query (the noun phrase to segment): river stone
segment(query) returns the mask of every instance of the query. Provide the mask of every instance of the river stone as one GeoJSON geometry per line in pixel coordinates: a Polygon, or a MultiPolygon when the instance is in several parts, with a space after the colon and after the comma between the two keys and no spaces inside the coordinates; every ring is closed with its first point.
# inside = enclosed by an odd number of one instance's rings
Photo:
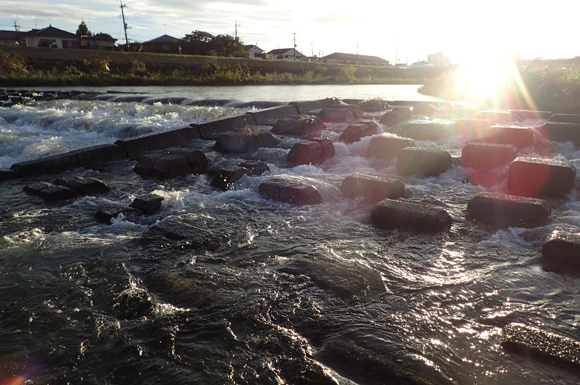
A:
{"type": "Polygon", "coordinates": [[[513,227],[523,227],[528,228],[537,227],[545,225],[551,213],[551,208],[548,202],[537,198],[522,197],[497,193],[483,192],[478,194],[469,201],[467,208],[467,219],[472,219],[490,225],[502,228],[513,227]]]}
{"type": "Polygon", "coordinates": [[[267,172],[270,172],[270,169],[268,165],[264,162],[256,160],[248,160],[239,164],[239,166],[247,169],[248,171],[247,175],[254,176],[258,176],[262,175],[267,172]]]}
{"type": "Polygon", "coordinates": [[[347,126],[339,138],[339,141],[343,142],[348,144],[360,141],[362,135],[363,129],[367,126],[362,124],[353,124],[347,126]]]}
{"type": "Polygon", "coordinates": [[[54,181],[55,186],[56,185],[67,187],[75,190],[84,195],[89,195],[100,194],[108,192],[110,189],[103,181],[95,178],[90,177],[72,176],[60,178],[54,181]]]}
{"type": "Polygon", "coordinates": [[[238,166],[232,167],[226,167],[218,169],[216,175],[212,180],[210,185],[218,190],[225,191],[231,188],[233,184],[244,176],[249,174],[250,170],[246,168],[238,166]]]}
{"type": "Polygon", "coordinates": [[[569,141],[573,143],[577,146],[580,146],[580,123],[552,122],[547,122],[539,128],[540,133],[546,138],[551,141],[564,142],[569,141]]]}
{"type": "Polygon", "coordinates": [[[359,106],[346,105],[329,108],[324,108],[319,112],[318,117],[323,122],[346,122],[354,120],[362,116],[362,112],[359,106]]]}
{"type": "Polygon", "coordinates": [[[415,122],[413,123],[407,123],[401,132],[405,136],[417,140],[429,140],[434,141],[447,137],[447,125],[442,123],[426,122],[415,122]]]}
{"type": "Polygon", "coordinates": [[[182,219],[179,217],[170,217],[153,226],[144,234],[144,238],[148,240],[160,236],[168,240],[179,242],[193,248],[204,248],[212,250],[216,249],[227,240],[227,236],[221,232],[210,230],[206,228],[189,223],[189,217],[182,219]]]}
{"type": "Polygon", "coordinates": [[[280,143],[280,140],[274,137],[270,132],[264,131],[255,131],[250,130],[243,132],[228,132],[221,134],[214,145],[213,149],[224,153],[232,153],[236,154],[253,152],[260,148],[269,148],[274,147],[280,143]]]}
{"type": "Polygon", "coordinates": [[[405,121],[412,117],[412,112],[410,107],[395,107],[393,110],[389,111],[381,118],[380,123],[386,126],[386,127],[390,127],[396,125],[405,121]]]}
{"type": "Polygon", "coordinates": [[[489,120],[493,122],[494,124],[499,123],[509,123],[513,121],[511,114],[507,111],[501,110],[483,110],[479,111],[475,114],[475,118],[489,120]]]}
{"type": "Polygon", "coordinates": [[[386,134],[372,137],[366,153],[366,157],[373,157],[385,160],[391,160],[397,157],[401,150],[406,147],[415,147],[415,142],[411,139],[386,134]]]}
{"type": "Polygon", "coordinates": [[[375,206],[371,211],[371,220],[376,227],[383,228],[398,228],[422,231],[436,232],[441,231],[448,227],[452,222],[450,215],[443,209],[439,207],[418,203],[399,200],[384,199],[375,206]]]}
{"type": "Polygon", "coordinates": [[[517,195],[533,197],[550,197],[555,198],[562,197],[570,192],[575,187],[576,173],[576,169],[570,162],[551,159],[547,159],[526,157],[518,157],[509,165],[508,184],[508,192],[513,195],[517,195]]]}
{"type": "Polygon", "coordinates": [[[567,337],[518,323],[511,323],[503,328],[503,334],[501,344],[507,351],[519,354],[523,354],[541,361],[563,366],[576,371],[580,370],[580,342],[567,337]]]}
{"type": "Polygon", "coordinates": [[[484,119],[458,119],[455,123],[455,135],[459,136],[462,138],[470,140],[473,139],[482,139],[487,137],[490,128],[493,124],[492,120],[484,119]]]}
{"type": "Polygon", "coordinates": [[[136,319],[148,316],[153,310],[155,306],[152,298],[146,290],[138,288],[129,288],[118,294],[116,303],[113,306],[114,311],[119,319],[130,320],[136,319]]]}
{"type": "Polygon", "coordinates": [[[429,103],[422,102],[413,107],[412,111],[413,115],[417,115],[434,116],[437,112],[437,107],[429,103]]]}
{"type": "Polygon", "coordinates": [[[550,117],[549,121],[552,122],[575,123],[580,123],[580,114],[554,114],[550,117]]]}
{"type": "Polygon", "coordinates": [[[480,142],[470,142],[462,148],[461,159],[462,166],[466,168],[471,168],[480,171],[488,171],[495,168],[503,166],[513,161],[517,155],[517,149],[515,146],[506,144],[499,144],[480,142]]]}
{"type": "Polygon", "coordinates": [[[393,199],[397,199],[404,196],[405,192],[405,188],[403,183],[397,179],[377,175],[361,174],[355,174],[345,178],[342,182],[340,188],[343,195],[348,198],[355,198],[361,196],[370,201],[379,201],[386,198],[393,199]]]}
{"type": "Polygon", "coordinates": [[[531,120],[548,120],[552,117],[552,112],[547,111],[525,110],[509,110],[510,115],[516,120],[520,121],[531,120]]]}
{"type": "Polygon", "coordinates": [[[389,105],[387,101],[380,99],[372,99],[368,100],[360,101],[358,104],[362,111],[369,112],[378,112],[387,110],[389,107],[389,105]]]}
{"type": "Polygon", "coordinates": [[[177,148],[173,147],[160,151],[152,152],[141,157],[133,170],[141,176],[149,176],[162,179],[171,178],[194,173],[201,173],[205,171],[208,161],[204,153],[200,149],[186,148],[177,148]]]}
{"type": "Polygon", "coordinates": [[[164,198],[154,194],[146,194],[148,195],[139,196],[134,199],[130,206],[137,209],[141,211],[147,215],[152,215],[157,213],[161,209],[161,205],[164,198]]]}
{"type": "Polygon", "coordinates": [[[448,170],[452,167],[452,160],[451,156],[447,151],[429,148],[407,147],[401,150],[397,157],[397,170],[398,174],[408,176],[412,175],[423,176],[437,176],[448,170]]]}
{"type": "Polygon", "coordinates": [[[271,133],[281,135],[303,136],[322,129],[324,125],[318,117],[313,117],[301,116],[299,117],[291,117],[278,119],[271,130],[271,133]]]}
{"type": "Polygon", "coordinates": [[[329,139],[323,138],[316,138],[306,141],[301,141],[295,144],[294,145],[288,154],[287,159],[292,166],[307,164],[319,165],[323,163],[334,155],[335,151],[333,143],[329,139]]]}
{"type": "Polygon", "coordinates": [[[572,271],[577,273],[580,272],[580,231],[566,230],[559,229],[552,232],[546,239],[542,247],[542,263],[545,269],[565,273],[572,271]]]}
{"type": "Polygon", "coordinates": [[[38,182],[31,185],[25,186],[23,189],[24,192],[30,195],[36,195],[45,200],[53,201],[54,200],[61,200],[75,198],[79,196],[79,192],[73,189],[63,186],[56,185],[46,182],[38,182]]]}
{"type": "Polygon", "coordinates": [[[322,202],[322,197],[316,187],[306,182],[299,178],[286,177],[282,176],[276,176],[268,179],[260,184],[258,190],[260,195],[272,199],[287,203],[300,204],[318,204],[322,202]]]}
{"type": "Polygon", "coordinates": [[[132,221],[136,221],[139,216],[143,215],[142,211],[136,208],[127,206],[118,206],[112,207],[101,208],[96,211],[94,215],[95,218],[98,222],[106,224],[111,224],[111,220],[117,217],[122,214],[126,218],[132,221]]]}
{"type": "Polygon", "coordinates": [[[502,144],[507,144],[515,146],[519,150],[527,147],[534,146],[535,141],[534,136],[534,130],[527,127],[522,127],[492,126],[489,131],[489,136],[484,140],[489,143],[502,144]]]}

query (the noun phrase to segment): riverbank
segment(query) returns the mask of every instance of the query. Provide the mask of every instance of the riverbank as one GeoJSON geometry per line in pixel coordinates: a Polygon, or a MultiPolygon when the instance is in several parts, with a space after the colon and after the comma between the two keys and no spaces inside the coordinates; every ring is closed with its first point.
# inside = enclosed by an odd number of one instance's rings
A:
{"type": "Polygon", "coordinates": [[[2,63],[0,67],[0,84],[7,86],[62,86],[85,85],[93,86],[176,85],[231,85],[254,84],[422,84],[443,74],[447,70],[440,68],[406,68],[367,66],[305,62],[288,62],[264,60],[134,52],[71,50],[62,50],[32,47],[3,47],[0,53],[2,63]]]}

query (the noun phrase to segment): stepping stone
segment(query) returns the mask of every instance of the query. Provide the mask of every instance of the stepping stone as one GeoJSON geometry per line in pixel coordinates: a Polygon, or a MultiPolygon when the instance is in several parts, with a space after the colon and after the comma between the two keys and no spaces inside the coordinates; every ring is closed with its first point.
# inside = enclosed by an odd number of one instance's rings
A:
{"type": "Polygon", "coordinates": [[[398,174],[408,176],[412,175],[423,176],[437,176],[448,170],[452,167],[452,160],[451,156],[447,151],[429,148],[407,147],[401,150],[397,157],[397,170],[398,174]]]}
{"type": "Polygon", "coordinates": [[[496,126],[492,126],[489,131],[490,135],[486,138],[486,142],[498,144],[509,144],[515,146],[519,150],[527,147],[534,146],[534,130],[526,127],[514,127],[496,126]]]}
{"type": "Polygon", "coordinates": [[[249,174],[250,170],[246,168],[238,166],[228,167],[222,168],[217,171],[217,174],[212,181],[210,185],[215,188],[220,190],[225,191],[231,188],[235,182],[241,179],[245,175],[249,174]]]}
{"type": "Polygon", "coordinates": [[[417,122],[415,123],[407,123],[403,131],[405,136],[417,140],[429,140],[434,141],[447,137],[447,125],[442,123],[424,122],[417,122]]]}
{"type": "Polygon", "coordinates": [[[71,176],[69,177],[63,177],[55,180],[54,184],[57,185],[67,187],[75,190],[84,195],[89,195],[100,194],[108,192],[110,189],[104,182],[98,179],[90,177],[71,176]]]}
{"type": "Polygon", "coordinates": [[[341,184],[341,191],[343,195],[348,198],[355,198],[361,196],[370,201],[379,201],[386,198],[393,199],[397,199],[404,196],[405,192],[405,188],[403,183],[397,179],[382,176],[365,174],[355,174],[345,178],[341,184]]]}
{"type": "Polygon", "coordinates": [[[564,274],[572,271],[576,273],[580,272],[580,231],[564,230],[556,230],[547,236],[546,240],[542,247],[542,265],[548,270],[559,272],[564,274]]]}
{"type": "Polygon", "coordinates": [[[54,200],[61,200],[75,198],[79,196],[79,192],[73,189],[67,187],[55,185],[50,183],[44,182],[38,182],[31,185],[23,187],[23,191],[30,195],[35,195],[45,200],[53,201],[54,200]]]}
{"type": "Polygon", "coordinates": [[[438,108],[433,105],[428,103],[419,103],[418,105],[414,106],[412,111],[413,115],[421,115],[432,116],[436,114],[438,110],[436,109],[438,108]]]}
{"type": "Polygon", "coordinates": [[[299,178],[279,176],[277,177],[273,177],[261,183],[258,188],[259,194],[265,197],[283,202],[303,205],[306,204],[318,204],[322,202],[322,197],[316,187],[305,182],[299,178]]]}
{"type": "Polygon", "coordinates": [[[448,227],[452,222],[450,215],[443,209],[439,207],[399,200],[384,199],[375,206],[371,211],[371,218],[372,222],[376,227],[393,229],[396,228],[407,229],[420,231],[437,232],[441,231],[448,227]]]}
{"type": "Polygon", "coordinates": [[[548,121],[553,122],[576,123],[580,123],[580,114],[553,114],[548,121]]]}
{"type": "Polygon", "coordinates": [[[270,132],[264,131],[248,131],[246,132],[227,132],[220,135],[213,148],[214,150],[225,153],[232,153],[236,154],[253,152],[260,148],[269,148],[274,147],[280,143],[280,140],[274,137],[270,132]]]}
{"type": "Polygon", "coordinates": [[[118,217],[121,213],[127,218],[131,220],[135,220],[138,216],[144,215],[142,211],[136,208],[125,206],[120,206],[118,207],[114,207],[102,208],[97,211],[94,215],[96,220],[101,223],[107,224],[111,224],[111,220],[118,217]]]}
{"type": "Polygon", "coordinates": [[[322,122],[345,122],[352,121],[362,116],[362,111],[359,106],[345,105],[347,106],[341,106],[328,108],[324,108],[319,112],[318,117],[322,122]]]}
{"type": "Polygon", "coordinates": [[[270,172],[270,169],[267,164],[261,161],[255,160],[248,160],[239,164],[239,166],[247,169],[248,171],[247,175],[254,176],[259,176],[267,172],[270,172]]]}
{"type": "Polygon", "coordinates": [[[569,369],[576,371],[580,370],[580,342],[567,337],[518,323],[511,323],[503,328],[503,334],[501,344],[509,352],[526,355],[543,362],[546,362],[557,365],[561,365],[569,369]]]}
{"type": "Polygon", "coordinates": [[[481,139],[487,137],[489,129],[493,124],[492,120],[484,119],[460,119],[456,121],[455,127],[454,134],[468,140],[475,139],[481,139]]]}
{"type": "Polygon", "coordinates": [[[563,142],[567,142],[569,141],[573,143],[577,146],[580,146],[580,123],[551,122],[547,122],[539,128],[540,133],[546,138],[551,141],[563,142]]]}
{"type": "Polygon", "coordinates": [[[283,135],[303,136],[322,129],[325,125],[316,117],[312,117],[303,116],[296,118],[291,117],[279,119],[276,122],[270,132],[274,134],[283,135]]]}
{"type": "Polygon", "coordinates": [[[168,148],[168,149],[147,154],[140,158],[134,170],[138,174],[145,177],[151,177],[163,179],[176,177],[193,173],[201,173],[205,171],[208,161],[205,155],[201,150],[190,148],[168,148]]]}
{"type": "Polygon", "coordinates": [[[335,152],[334,146],[331,139],[321,138],[319,139],[314,139],[307,141],[302,141],[295,144],[288,154],[287,161],[294,166],[306,164],[320,165],[333,156],[335,152]]]}
{"type": "Polygon", "coordinates": [[[372,138],[369,145],[366,155],[366,157],[373,157],[385,160],[391,160],[397,157],[401,150],[406,147],[414,147],[415,143],[414,140],[391,135],[380,135],[372,138]]]}
{"type": "Polygon", "coordinates": [[[551,118],[552,114],[551,112],[547,111],[523,110],[509,110],[510,115],[516,120],[520,121],[531,120],[547,120],[551,118]]]}
{"type": "Polygon", "coordinates": [[[395,107],[393,110],[389,111],[381,118],[380,123],[386,126],[386,127],[390,127],[408,120],[412,117],[412,112],[410,107],[395,107]]]}
{"type": "Polygon", "coordinates": [[[529,228],[542,226],[546,224],[551,213],[551,208],[548,202],[537,198],[522,197],[498,193],[480,192],[468,202],[466,218],[501,228],[514,227],[520,227],[529,228]]]}
{"type": "Polygon", "coordinates": [[[479,171],[486,171],[509,164],[511,162],[517,157],[517,149],[515,146],[506,144],[498,144],[479,142],[473,142],[467,144],[462,148],[461,163],[464,168],[472,168],[479,171]]]}
{"type": "Polygon", "coordinates": [[[476,113],[476,118],[490,120],[495,123],[508,123],[513,121],[512,117],[508,111],[498,110],[484,110],[476,113]]]}
{"type": "Polygon", "coordinates": [[[569,193],[575,185],[576,173],[576,169],[571,163],[558,160],[526,157],[518,157],[509,165],[508,184],[508,192],[513,195],[527,196],[532,197],[549,197],[556,198],[561,197],[569,193]]]}
{"type": "Polygon", "coordinates": [[[130,205],[130,207],[135,208],[141,211],[146,215],[151,215],[156,214],[160,210],[162,202],[164,198],[154,194],[149,194],[142,196],[136,197],[130,205]]]}

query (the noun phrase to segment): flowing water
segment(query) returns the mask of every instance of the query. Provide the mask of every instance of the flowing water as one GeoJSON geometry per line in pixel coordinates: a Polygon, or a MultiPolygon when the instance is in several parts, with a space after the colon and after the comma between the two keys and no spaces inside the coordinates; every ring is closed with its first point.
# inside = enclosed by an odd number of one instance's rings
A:
{"type": "MultiPolygon", "coordinates": [[[[0,181],[0,384],[414,384],[393,374],[405,371],[438,384],[579,384],[578,374],[502,350],[500,343],[502,326],[516,321],[580,340],[580,279],[543,270],[540,249],[545,237],[554,229],[580,227],[579,193],[576,189],[564,199],[552,200],[552,222],[541,228],[496,230],[464,219],[467,202],[477,191],[506,191],[505,170],[500,170],[501,182],[485,188],[468,183],[464,168],[457,166],[435,178],[404,177],[407,200],[445,207],[455,221],[448,230],[433,234],[377,229],[370,222],[371,203],[342,197],[339,188],[343,178],[356,172],[396,175],[396,163],[364,157],[370,138],[348,145],[336,140],[347,124],[328,124],[324,134],[335,142],[336,155],[320,166],[285,167],[284,159],[297,138],[286,137],[278,147],[238,156],[223,156],[212,151],[213,141],[200,141],[194,145],[206,152],[213,166],[239,163],[241,158],[267,161],[272,172],[259,177],[244,177],[225,193],[210,188],[207,174],[160,181],[143,179],[133,172],[134,160],[63,173],[100,178],[112,188],[108,194],[54,203],[24,194],[21,188],[35,181],[54,181],[55,175],[0,181]],[[309,207],[271,201],[258,194],[258,185],[269,176],[283,174],[303,178],[318,186],[324,203],[309,207]],[[135,196],[153,192],[165,198],[158,214],[133,218],[118,216],[109,224],[98,224],[93,215],[100,208],[129,204],[135,196]],[[156,230],[162,224],[190,234],[186,239],[169,239],[156,230]]],[[[218,87],[122,89],[91,101],[58,100],[0,109],[0,168],[9,168],[13,163],[144,133],[173,128],[239,113],[235,105],[216,107],[122,101],[128,95],[145,95],[149,101],[168,96],[192,99],[223,98],[240,100],[305,100],[329,97],[349,98],[426,99],[409,86],[297,87],[218,87]]],[[[554,144],[549,155],[523,150],[529,155],[567,159],[580,167],[580,152],[569,143],[554,144]]],[[[456,137],[434,141],[417,141],[418,146],[444,148],[457,157],[466,140],[456,137]]],[[[370,114],[366,117],[378,121],[382,114],[370,114]]],[[[530,127],[542,123],[528,120],[530,127]]]]}

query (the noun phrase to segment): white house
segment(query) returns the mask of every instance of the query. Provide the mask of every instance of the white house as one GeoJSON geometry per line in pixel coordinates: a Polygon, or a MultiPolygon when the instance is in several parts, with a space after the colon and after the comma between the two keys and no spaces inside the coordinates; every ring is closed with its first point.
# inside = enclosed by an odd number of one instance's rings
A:
{"type": "Polygon", "coordinates": [[[61,30],[51,26],[39,30],[35,29],[18,35],[17,37],[22,46],[23,45],[33,47],[45,47],[65,49],[77,48],[79,47],[78,38],[75,34],[61,30]]]}
{"type": "Polygon", "coordinates": [[[282,49],[276,49],[271,51],[266,54],[266,58],[270,60],[287,61],[302,61],[307,60],[307,57],[299,52],[294,48],[286,48],[282,49]]]}
{"type": "Polygon", "coordinates": [[[256,45],[244,45],[244,50],[248,55],[250,59],[263,59],[264,57],[264,50],[260,48],[256,45]]]}

